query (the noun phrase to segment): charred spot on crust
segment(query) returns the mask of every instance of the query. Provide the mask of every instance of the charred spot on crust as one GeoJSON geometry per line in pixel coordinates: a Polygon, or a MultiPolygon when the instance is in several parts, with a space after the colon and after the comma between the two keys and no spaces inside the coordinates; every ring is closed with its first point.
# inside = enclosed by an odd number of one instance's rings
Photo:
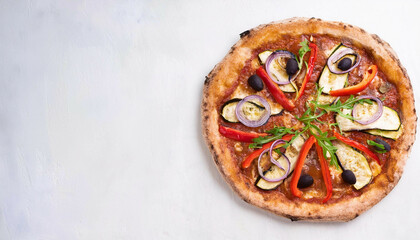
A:
{"type": "Polygon", "coordinates": [[[232,46],[229,52],[229,54],[233,52],[236,48],[235,46],[232,46]]]}
{"type": "Polygon", "coordinates": [[[287,214],[283,216],[285,216],[285,217],[290,219],[292,222],[302,220],[300,218],[287,214]]]}
{"type": "Polygon", "coordinates": [[[373,38],[379,43],[383,43],[382,39],[380,39],[380,37],[378,35],[374,34],[372,34],[373,38]]]}
{"type": "Polygon", "coordinates": [[[408,147],[407,145],[406,151],[410,151],[410,150],[412,146],[410,144],[408,147]]]}
{"type": "Polygon", "coordinates": [[[213,158],[215,159],[214,160],[216,164],[219,164],[219,160],[217,156],[213,158]]]}
{"type": "MultiPolygon", "coordinates": [[[[207,85],[209,84],[210,80],[210,79],[207,75],[205,78],[204,84],[207,85]]],[[[211,74],[211,73],[210,72],[210,74],[211,74]]]]}
{"type": "Polygon", "coordinates": [[[250,34],[250,30],[247,30],[245,31],[241,33],[240,34],[240,38],[242,38],[250,34]]]}

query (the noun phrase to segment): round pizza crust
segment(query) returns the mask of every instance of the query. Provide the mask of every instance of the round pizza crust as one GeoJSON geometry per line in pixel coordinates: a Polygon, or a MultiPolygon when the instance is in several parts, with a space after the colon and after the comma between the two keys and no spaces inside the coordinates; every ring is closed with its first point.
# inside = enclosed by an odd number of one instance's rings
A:
{"type": "Polygon", "coordinates": [[[368,33],[360,28],[340,22],[334,22],[313,18],[293,18],[258,26],[241,34],[241,38],[231,49],[227,56],[218,64],[213,69],[205,79],[201,109],[202,125],[202,132],[220,173],[235,192],[246,202],[292,220],[327,221],[348,221],[356,217],[376,204],[390,192],[398,182],[401,177],[405,163],[415,139],[417,117],[415,111],[414,98],[411,84],[405,69],[388,43],[380,39],[377,35],[368,33]],[[357,197],[344,199],[335,203],[327,204],[304,202],[295,202],[283,196],[266,198],[263,191],[258,191],[255,186],[243,180],[239,165],[234,159],[227,147],[226,139],[218,133],[218,122],[219,114],[217,105],[224,96],[226,91],[235,83],[247,59],[251,59],[253,50],[266,42],[271,42],[281,38],[283,34],[294,35],[298,36],[302,34],[326,34],[351,41],[354,45],[368,50],[383,73],[388,76],[388,80],[396,85],[401,103],[401,120],[404,127],[404,133],[397,140],[396,147],[391,150],[389,166],[386,170],[376,177],[374,182],[369,185],[367,190],[357,197]]]}

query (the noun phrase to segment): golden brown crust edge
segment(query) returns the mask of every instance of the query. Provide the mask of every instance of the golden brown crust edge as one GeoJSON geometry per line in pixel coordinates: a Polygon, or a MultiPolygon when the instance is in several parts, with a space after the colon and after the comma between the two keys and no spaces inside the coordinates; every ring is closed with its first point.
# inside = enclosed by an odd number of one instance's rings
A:
{"type": "Polygon", "coordinates": [[[324,221],[348,221],[356,217],[377,203],[393,189],[401,177],[405,163],[415,139],[417,118],[414,106],[414,98],[411,83],[405,69],[392,49],[389,44],[380,39],[377,35],[372,35],[360,28],[339,22],[330,22],[312,18],[292,18],[281,21],[259,26],[244,33],[241,38],[232,48],[228,55],[218,64],[214,68],[207,77],[204,85],[201,109],[203,135],[209,147],[211,153],[219,171],[235,192],[245,201],[279,215],[295,220],[324,221]],[[401,119],[404,126],[404,133],[398,140],[397,148],[391,150],[391,159],[395,160],[390,163],[386,173],[379,175],[369,187],[368,191],[364,192],[361,196],[344,200],[333,204],[326,204],[306,203],[296,204],[291,201],[274,201],[266,200],[262,194],[255,190],[242,179],[239,168],[224,145],[224,139],[218,134],[218,116],[217,103],[223,95],[224,91],[234,84],[246,60],[250,58],[253,50],[263,42],[276,40],[282,34],[298,35],[311,34],[326,34],[351,40],[356,45],[362,46],[370,51],[377,62],[378,66],[396,86],[400,96],[401,106],[401,119]]]}

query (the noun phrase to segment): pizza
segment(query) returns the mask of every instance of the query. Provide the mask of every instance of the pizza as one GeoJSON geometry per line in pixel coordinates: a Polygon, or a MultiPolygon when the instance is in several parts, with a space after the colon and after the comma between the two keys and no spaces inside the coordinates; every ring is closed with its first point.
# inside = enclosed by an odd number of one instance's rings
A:
{"type": "Polygon", "coordinates": [[[349,221],[373,206],[388,194],[399,181],[408,155],[415,139],[417,117],[415,111],[412,87],[405,69],[388,43],[358,27],[339,22],[331,22],[313,18],[294,18],[259,26],[240,34],[240,39],[221,62],[214,67],[205,80],[201,108],[203,134],[218,170],[234,191],[246,202],[292,220],[325,221],[349,221]]]}

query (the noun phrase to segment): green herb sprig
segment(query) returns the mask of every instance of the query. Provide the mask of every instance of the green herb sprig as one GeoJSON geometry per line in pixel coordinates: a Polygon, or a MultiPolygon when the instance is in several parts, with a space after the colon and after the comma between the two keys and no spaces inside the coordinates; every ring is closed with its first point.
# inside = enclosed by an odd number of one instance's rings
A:
{"type": "Polygon", "coordinates": [[[254,138],[253,141],[254,142],[249,145],[249,148],[261,148],[263,144],[268,143],[272,141],[280,139],[287,134],[296,134],[299,132],[289,128],[287,128],[283,126],[275,126],[274,128],[266,132],[272,135],[267,136],[254,138]]]}
{"type": "Polygon", "coordinates": [[[354,120],[354,118],[349,114],[345,114],[341,111],[344,109],[353,109],[353,108],[356,103],[359,104],[367,103],[368,104],[373,104],[372,100],[368,99],[359,99],[352,95],[343,103],[338,99],[332,104],[321,104],[317,101],[322,93],[323,88],[321,88],[317,87],[317,99],[309,102],[314,105],[315,108],[318,108],[323,110],[327,112],[334,112],[345,118],[352,120],[354,120]]]}
{"type": "MultiPolygon", "coordinates": [[[[330,159],[330,165],[333,165],[337,168],[339,168],[338,160],[336,154],[337,149],[331,142],[337,138],[328,136],[328,132],[323,132],[315,123],[317,122],[324,125],[328,124],[330,129],[334,126],[339,126],[338,123],[327,123],[317,119],[330,112],[334,112],[343,117],[353,120],[355,119],[349,114],[345,114],[341,111],[344,109],[352,109],[355,104],[361,104],[365,103],[370,104],[374,103],[369,99],[358,99],[352,94],[345,102],[341,102],[339,98],[332,104],[320,104],[319,99],[322,93],[322,88],[319,88],[316,84],[317,92],[315,100],[310,101],[306,111],[300,116],[296,116],[294,117],[305,125],[301,130],[295,130],[291,128],[287,128],[283,126],[276,126],[272,129],[266,132],[270,134],[270,135],[262,137],[254,138],[253,143],[249,144],[249,148],[261,148],[263,144],[265,144],[280,139],[287,134],[293,134],[294,136],[281,147],[285,149],[292,144],[294,140],[303,134],[306,134],[314,136],[323,151],[323,155],[325,159],[330,159]]],[[[307,39],[301,43],[302,48],[299,51],[299,58],[300,56],[299,65],[303,62],[302,58],[310,49],[307,45],[307,39]]],[[[380,150],[375,150],[381,153],[385,150],[384,146],[373,141],[368,140],[368,145],[377,146],[380,150]]],[[[280,154],[279,149],[274,151],[276,151],[280,154]]]]}
{"type": "MultiPolygon", "coordinates": [[[[358,99],[352,95],[343,103],[338,99],[332,104],[320,104],[319,99],[322,93],[322,88],[319,88],[317,84],[317,94],[315,100],[310,101],[311,105],[307,105],[307,110],[300,116],[294,116],[306,126],[300,131],[300,135],[306,132],[316,138],[318,143],[323,151],[324,158],[327,159],[327,153],[330,160],[330,165],[334,165],[335,167],[339,168],[338,160],[335,154],[337,149],[331,142],[337,138],[333,137],[328,137],[328,132],[324,132],[314,123],[317,122],[324,125],[328,124],[330,130],[334,126],[338,126],[338,123],[327,123],[320,120],[318,118],[329,112],[334,112],[344,117],[349,119],[354,120],[352,116],[348,114],[345,114],[341,111],[344,109],[352,109],[356,103],[360,104],[365,103],[372,104],[373,102],[368,99],[358,99]]],[[[288,143],[290,145],[293,139],[288,143]]]]}
{"type": "Polygon", "coordinates": [[[301,69],[304,62],[305,62],[305,65],[307,65],[306,61],[303,61],[303,57],[304,57],[306,53],[311,51],[310,47],[308,45],[308,40],[306,39],[299,44],[302,47],[299,50],[299,57],[300,58],[296,57],[296,61],[298,62],[299,69],[301,69]]]}
{"type": "Polygon", "coordinates": [[[317,118],[327,113],[325,110],[320,111],[320,113],[317,108],[311,109],[313,108],[309,107],[301,117],[295,117],[299,120],[304,123],[310,135],[313,135],[316,139],[323,151],[323,155],[325,159],[328,159],[327,152],[329,153],[330,165],[333,165],[339,168],[338,161],[335,153],[337,150],[337,148],[333,146],[332,141],[336,139],[335,137],[328,137],[328,132],[323,132],[317,125],[313,124],[313,121],[321,122],[321,124],[326,124],[317,118]],[[319,113],[315,113],[318,111],[319,113]]]}
{"type": "Polygon", "coordinates": [[[339,168],[339,166],[337,157],[335,154],[337,150],[337,149],[332,143],[332,141],[336,139],[335,137],[328,137],[328,133],[326,132],[322,133],[321,133],[318,135],[314,134],[313,136],[317,139],[318,144],[319,144],[323,151],[323,155],[325,159],[328,159],[327,154],[328,153],[330,157],[330,165],[334,165],[338,170],[339,168]]]}
{"type": "Polygon", "coordinates": [[[376,142],[371,140],[367,140],[367,144],[371,146],[374,146],[375,147],[374,150],[379,153],[383,153],[387,152],[383,144],[380,144],[376,142]]]}

